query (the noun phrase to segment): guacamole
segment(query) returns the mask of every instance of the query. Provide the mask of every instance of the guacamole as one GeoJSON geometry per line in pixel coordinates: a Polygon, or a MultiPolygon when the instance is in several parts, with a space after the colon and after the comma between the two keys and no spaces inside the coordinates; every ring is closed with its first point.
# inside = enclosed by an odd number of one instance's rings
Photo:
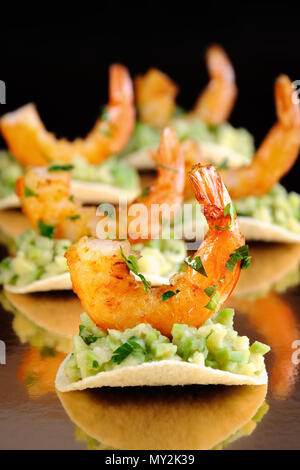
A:
{"type": "Polygon", "coordinates": [[[234,309],[224,309],[210,317],[199,329],[183,324],[173,324],[172,339],[167,338],[149,324],[141,324],[121,332],[110,328],[107,332],[96,326],[86,313],[82,314],[79,335],[73,336],[73,351],[65,366],[65,372],[68,379],[71,383],[96,374],[103,371],[109,371],[120,367],[135,366],[151,361],[171,360],[182,361],[240,374],[256,377],[264,370],[264,354],[270,350],[269,346],[256,341],[250,347],[249,340],[246,336],[239,336],[233,328],[234,309]]]}
{"type": "MultiPolygon", "coordinates": [[[[136,170],[126,165],[123,161],[116,157],[111,157],[105,160],[103,164],[95,165],[89,164],[84,158],[77,156],[73,158],[71,163],[73,167],[72,172],[73,179],[78,181],[100,183],[134,191],[138,190],[140,186],[140,182],[138,174],[136,170]]],[[[15,181],[23,174],[23,170],[20,164],[6,151],[2,150],[0,153],[0,199],[10,196],[15,193],[15,181]]]]}
{"type": "Polygon", "coordinates": [[[238,215],[252,217],[263,222],[274,224],[295,233],[300,233],[300,195],[294,192],[288,193],[282,185],[276,184],[269,193],[263,196],[257,197],[252,196],[235,201],[236,210],[238,215]]]}
{"type": "Polygon", "coordinates": [[[171,240],[157,239],[134,245],[134,250],[138,251],[141,257],[137,259],[137,268],[138,272],[160,276],[170,276],[170,274],[178,271],[187,254],[185,242],[181,240],[171,240]]]}
{"type": "MultiPolygon", "coordinates": [[[[205,123],[198,118],[187,118],[183,115],[182,117],[176,117],[169,123],[177,132],[179,140],[192,139],[198,142],[209,142],[223,146],[244,156],[251,162],[253,156],[255,151],[254,142],[253,138],[249,132],[242,128],[235,128],[228,123],[212,126],[205,123]]],[[[143,149],[158,147],[160,139],[160,130],[153,127],[148,124],[137,122],[134,131],[128,144],[122,152],[122,155],[127,155],[143,149]]]]}
{"type": "Polygon", "coordinates": [[[66,249],[70,246],[71,242],[65,239],[55,240],[44,236],[38,235],[34,230],[30,229],[24,232],[16,238],[16,257],[6,257],[0,264],[0,284],[9,284],[18,287],[23,287],[37,280],[48,278],[68,272],[66,260],[64,256],[66,249]]]}
{"type": "Polygon", "coordinates": [[[138,190],[140,186],[140,182],[138,174],[136,170],[128,166],[121,160],[114,156],[107,159],[101,164],[97,165],[93,165],[89,163],[83,158],[79,156],[77,156],[72,159],[73,170],[72,168],[72,178],[75,180],[87,182],[101,183],[130,190],[138,190]]]}

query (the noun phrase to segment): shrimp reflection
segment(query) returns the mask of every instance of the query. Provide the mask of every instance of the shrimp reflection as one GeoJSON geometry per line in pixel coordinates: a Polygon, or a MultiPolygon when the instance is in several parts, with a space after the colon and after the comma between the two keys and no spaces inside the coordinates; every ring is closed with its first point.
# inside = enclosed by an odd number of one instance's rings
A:
{"type": "Polygon", "coordinates": [[[295,340],[299,339],[299,332],[298,323],[292,307],[281,295],[290,288],[294,287],[300,283],[299,269],[300,251],[299,245],[284,246],[280,245],[267,246],[258,245],[249,250],[253,258],[252,264],[248,271],[243,272],[235,293],[230,299],[228,306],[235,308],[238,312],[246,316],[249,322],[271,347],[273,362],[269,374],[269,385],[277,399],[285,399],[291,394],[297,378],[297,365],[292,362],[292,356],[293,352],[292,345],[295,340]]]}

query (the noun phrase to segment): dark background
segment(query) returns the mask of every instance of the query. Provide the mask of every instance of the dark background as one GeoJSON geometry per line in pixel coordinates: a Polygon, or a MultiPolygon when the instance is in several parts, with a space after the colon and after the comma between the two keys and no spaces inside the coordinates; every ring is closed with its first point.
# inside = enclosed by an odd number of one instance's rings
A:
{"type": "MultiPolygon", "coordinates": [[[[0,39],[1,80],[6,81],[7,105],[0,105],[0,115],[31,101],[35,102],[47,128],[60,136],[71,138],[84,135],[92,126],[99,112],[100,106],[107,101],[108,66],[113,62],[121,62],[129,68],[132,76],[144,72],[151,66],[156,66],[170,75],[180,87],[179,104],[189,109],[208,80],[204,60],[204,53],[206,46],[216,41],[225,47],[235,66],[239,95],[231,120],[233,125],[245,127],[252,132],[258,145],[275,120],[273,93],[274,80],[279,73],[287,73],[292,80],[300,79],[300,46],[299,5],[289,2],[242,2],[235,4],[211,1],[201,2],[156,2],[144,1],[139,3],[129,2],[109,2],[103,7],[87,12],[73,5],[66,14],[44,3],[41,14],[33,16],[28,10],[22,14],[16,5],[17,14],[10,14],[1,20],[0,39]]],[[[300,160],[283,182],[290,189],[299,190],[298,179],[300,160]]]]}

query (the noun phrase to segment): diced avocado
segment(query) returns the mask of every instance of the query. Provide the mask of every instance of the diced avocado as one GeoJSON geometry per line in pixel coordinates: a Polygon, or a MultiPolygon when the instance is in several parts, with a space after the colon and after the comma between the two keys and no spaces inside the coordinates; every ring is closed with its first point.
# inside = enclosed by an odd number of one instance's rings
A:
{"type": "Polygon", "coordinates": [[[267,345],[258,341],[256,341],[251,345],[250,350],[250,352],[256,354],[261,354],[263,355],[269,352],[270,351],[270,347],[267,345]]]}

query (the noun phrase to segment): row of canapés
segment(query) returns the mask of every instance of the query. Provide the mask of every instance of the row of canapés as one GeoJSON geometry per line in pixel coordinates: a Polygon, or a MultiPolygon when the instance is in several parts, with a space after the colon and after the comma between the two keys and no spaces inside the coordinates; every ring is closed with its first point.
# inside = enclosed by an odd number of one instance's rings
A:
{"type": "MultiPolygon", "coordinates": [[[[152,68],[143,76],[137,77],[135,81],[135,93],[139,119],[137,123],[132,81],[126,68],[119,65],[112,65],[110,69],[109,102],[87,137],[70,142],[65,139],[57,139],[45,129],[34,106],[30,104],[1,117],[0,127],[10,153],[2,151],[0,161],[0,208],[16,207],[21,204],[14,190],[15,181],[28,166],[69,165],[72,173],[71,192],[84,203],[118,202],[121,197],[131,203],[141,193],[139,176],[136,170],[155,168],[158,163],[155,156],[165,125],[174,128],[182,145],[181,150],[184,155],[186,175],[194,163],[214,163],[219,169],[241,219],[242,229],[247,239],[258,239],[274,241],[298,241],[300,231],[300,199],[296,193],[289,194],[278,184],[281,178],[293,165],[298,155],[300,137],[300,121],[299,106],[293,103],[294,88],[288,77],[281,75],[275,82],[275,98],[278,120],[255,153],[252,136],[244,129],[236,129],[227,123],[237,95],[234,70],[225,52],[218,46],[211,46],[206,53],[210,80],[191,112],[180,111],[175,101],[178,88],[164,73],[152,68]]],[[[183,199],[188,200],[194,196],[190,186],[186,180],[183,199]]]]}
{"type": "MultiPolygon", "coordinates": [[[[282,75],[276,82],[276,101],[279,121],[271,130],[248,166],[226,168],[222,165],[221,174],[204,158],[200,148],[191,138],[179,139],[174,125],[162,128],[159,145],[154,157],[157,169],[156,179],[136,200],[145,208],[142,232],[136,232],[136,216],[130,203],[127,209],[127,218],[135,229],[124,234],[123,220],[120,207],[115,212],[115,233],[108,232],[107,240],[96,237],[99,223],[110,218],[110,206],[102,207],[100,212],[94,207],[85,207],[79,195],[73,198],[71,175],[73,164],[73,152],[86,160],[85,165],[98,163],[112,153],[120,151],[129,137],[130,117],[134,116],[132,86],[127,72],[122,66],[114,66],[112,70],[111,101],[101,119],[86,140],[58,141],[42,129],[36,115],[32,117],[30,108],[2,118],[2,132],[16,144],[12,151],[16,157],[19,150],[36,158],[17,180],[16,190],[23,211],[32,228],[19,235],[13,247],[15,253],[1,262],[1,280],[8,294],[17,293],[22,297],[29,292],[73,289],[79,298],[82,311],[79,333],[73,337],[72,351],[62,363],[56,377],[56,389],[63,394],[78,390],[106,386],[213,384],[265,386],[268,380],[263,355],[270,350],[267,345],[240,335],[233,328],[233,308],[223,308],[239,278],[241,270],[249,267],[251,259],[230,194],[244,196],[251,194],[259,195],[271,189],[267,202],[275,211],[290,203],[293,214],[299,212],[297,196],[292,198],[273,186],[295,161],[299,150],[300,128],[299,108],[292,100],[293,87],[288,78],[282,75]],[[184,241],[174,238],[160,238],[163,228],[162,217],[153,222],[149,214],[156,203],[180,208],[186,196],[191,194],[204,209],[207,231],[204,239],[193,256],[186,256],[184,241]],[[144,230],[152,235],[145,242],[144,230]]],[[[215,47],[209,50],[209,64],[213,71],[212,81],[197,104],[196,109],[223,106],[228,111],[232,105],[225,100],[235,96],[234,74],[223,71],[230,64],[221,50],[215,47]]],[[[151,99],[148,103],[145,91],[153,79],[151,73],[136,83],[141,106],[145,106],[144,120],[152,115],[151,99]]],[[[176,211],[172,211],[173,229],[176,233],[176,211]]],[[[285,241],[291,241],[287,234],[293,231],[284,228],[285,241]]],[[[213,110],[205,115],[211,126],[213,110]]],[[[208,131],[218,133],[218,128],[207,127],[208,131]]],[[[187,115],[188,124],[197,118],[187,115]]],[[[70,314],[72,307],[63,313],[70,314]]]]}

